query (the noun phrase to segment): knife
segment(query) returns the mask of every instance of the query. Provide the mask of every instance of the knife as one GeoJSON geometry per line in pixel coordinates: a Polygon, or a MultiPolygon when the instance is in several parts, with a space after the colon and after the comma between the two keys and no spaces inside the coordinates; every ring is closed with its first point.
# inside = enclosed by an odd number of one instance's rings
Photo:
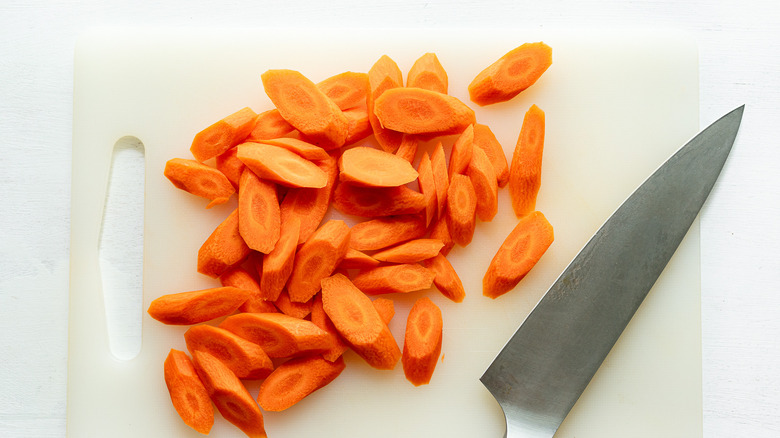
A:
{"type": "Polygon", "coordinates": [[[594,235],[548,290],[493,361],[480,379],[502,407],[506,422],[505,438],[551,438],[588,384],[667,264],[698,214],[720,173],[736,137],[744,109],[743,105],[725,115],[695,136],[654,172],[613,214],[594,235]]]}

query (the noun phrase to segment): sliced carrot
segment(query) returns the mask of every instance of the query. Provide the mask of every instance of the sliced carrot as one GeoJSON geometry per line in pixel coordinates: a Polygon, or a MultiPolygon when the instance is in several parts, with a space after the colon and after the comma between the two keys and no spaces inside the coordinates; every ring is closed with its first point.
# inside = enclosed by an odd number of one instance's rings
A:
{"type": "Polygon", "coordinates": [[[277,310],[272,303],[262,298],[258,281],[248,270],[241,266],[234,266],[223,273],[219,278],[221,285],[227,287],[234,287],[249,291],[249,296],[245,302],[237,309],[241,312],[254,312],[258,313],[269,312],[276,312],[277,310]]]}
{"type": "Polygon", "coordinates": [[[274,303],[277,308],[283,313],[290,316],[301,319],[306,318],[311,312],[313,304],[313,300],[311,299],[305,302],[295,302],[291,301],[287,290],[283,290],[278,296],[274,303]]]}
{"type": "Polygon", "coordinates": [[[183,335],[188,349],[193,355],[195,351],[205,351],[224,363],[239,379],[263,379],[270,374],[274,366],[271,360],[262,348],[258,345],[242,338],[233,333],[221,328],[209,325],[201,324],[189,328],[183,335]]]}
{"type": "Polygon", "coordinates": [[[260,178],[267,179],[291,187],[300,187],[321,188],[327,184],[327,176],[324,171],[310,161],[287,149],[263,143],[245,143],[238,145],[237,157],[260,178]]]}
{"type": "Polygon", "coordinates": [[[469,125],[460,135],[453,145],[451,152],[448,168],[448,175],[451,181],[453,174],[465,174],[472,157],[474,132],[473,125],[469,125]]]}
{"type": "Polygon", "coordinates": [[[200,379],[189,357],[182,351],[171,349],[164,362],[164,379],[170,395],[173,406],[185,424],[202,434],[209,434],[214,422],[214,414],[212,404],[207,391],[200,379]]]}
{"type": "Polygon", "coordinates": [[[369,90],[369,83],[368,74],[359,72],[348,71],[333,76],[317,83],[317,87],[342,110],[353,108],[362,105],[366,105],[366,101],[369,90]]]}
{"type": "Polygon", "coordinates": [[[176,188],[186,191],[194,195],[208,199],[211,201],[205,208],[209,208],[227,202],[235,190],[229,179],[219,170],[194,160],[175,158],[167,162],[164,170],[164,174],[176,188]]]}
{"type": "Polygon", "coordinates": [[[314,392],[322,388],[337,378],[345,368],[345,363],[342,357],[330,362],[321,356],[308,356],[289,360],[277,367],[260,386],[257,400],[261,408],[267,411],[278,412],[289,408],[314,392]]]}
{"type": "Polygon", "coordinates": [[[416,156],[417,151],[419,142],[417,136],[412,135],[408,134],[404,134],[402,138],[401,142],[397,150],[395,151],[395,155],[411,163],[413,162],[416,156]]]}
{"type": "Polygon", "coordinates": [[[428,226],[437,215],[437,195],[431,160],[426,150],[423,155],[418,166],[418,183],[420,192],[423,194],[426,203],[425,214],[425,218],[426,226],[428,226]]]}
{"type": "Polygon", "coordinates": [[[373,258],[380,261],[395,263],[414,263],[428,259],[436,256],[444,245],[442,241],[435,239],[414,239],[383,250],[373,254],[373,258]]]}
{"type": "Polygon", "coordinates": [[[360,272],[353,280],[354,285],[366,294],[373,295],[392,293],[406,293],[426,289],[431,287],[435,274],[419,264],[414,263],[410,264],[400,264],[381,266],[360,272]]]}
{"type": "Polygon", "coordinates": [[[219,225],[218,225],[199,250],[198,255],[197,271],[213,278],[217,278],[229,268],[236,265],[245,259],[251,251],[242,238],[239,232],[238,209],[236,209],[219,225]]]}
{"type": "Polygon", "coordinates": [[[332,157],[316,164],[327,174],[327,183],[325,187],[317,189],[311,188],[290,188],[281,205],[281,217],[282,223],[288,223],[296,219],[300,224],[298,244],[300,245],[310,237],[320,225],[329,208],[338,172],[337,160],[332,157]]]}
{"type": "Polygon", "coordinates": [[[206,352],[196,350],[193,355],[195,369],[210,397],[223,417],[241,430],[250,438],[267,438],[264,427],[263,416],[261,410],[240,380],[229,368],[218,359],[206,352]]]}
{"type": "Polygon", "coordinates": [[[502,244],[491,261],[483,279],[483,295],[493,298],[497,298],[514,288],[527,274],[539,260],[554,240],[553,228],[541,212],[535,211],[521,218],[518,223],[502,244]]]}
{"type": "Polygon", "coordinates": [[[345,256],[349,246],[350,228],[342,220],[329,220],[318,229],[299,249],[296,254],[291,275],[287,285],[290,299],[295,302],[307,302],[321,289],[320,282],[323,278],[330,276],[345,256]]]}
{"type": "Polygon", "coordinates": [[[216,168],[225,175],[235,189],[238,189],[239,181],[241,174],[246,166],[244,164],[237,156],[237,148],[233,147],[225,152],[217,156],[215,162],[216,168]]]}
{"type": "Polygon", "coordinates": [[[462,302],[465,297],[465,291],[462,282],[454,268],[443,254],[439,254],[434,257],[426,260],[422,262],[423,266],[434,272],[435,276],[433,281],[435,286],[444,296],[457,303],[462,302]]]}
{"type": "MultiPolygon", "coordinates": [[[[342,269],[364,269],[377,266],[380,262],[372,257],[358,250],[352,248],[348,248],[346,255],[338,267],[342,269]]],[[[352,230],[350,234],[352,235],[352,230]]]]}
{"type": "Polygon", "coordinates": [[[176,325],[187,325],[200,323],[231,314],[249,297],[249,291],[232,287],[217,287],[193,291],[162,295],[151,302],[147,312],[151,317],[165,324],[176,325]]]}
{"type": "Polygon", "coordinates": [[[322,280],[322,294],[324,310],[340,334],[353,350],[371,366],[378,369],[393,369],[400,358],[401,352],[392,334],[380,316],[369,298],[345,276],[341,274],[336,274],[322,280]]]}
{"type": "Polygon", "coordinates": [[[431,134],[442,135],[459,134],[475,121],[475,112],[456,97],[420,88],[393,88],[387,90],[375,101],[374,112],[384,128],[405,133],[416,134],[431,134]]]}
{"type": "Polygon", "coordinates": [[[303,158],[310,161],[318,161],[327,160],[329,157],[328,152],[318,146],[296,138],[288,137],[279,137],[281,138],[266,139],[258,141],[258,143],[262,143],[283,148],[295,153],[299,155],[303,158]]]}
{"type": "Polygon", "coordinates": [[[389,324],[393,318],[395,314],[394,302],[390,299],[382,297],[378,297],[380,298],[373,299],[372,303],[378,313],[385,324],[389,324]]]}
{"type": "Polygon", "coordinates": [[[242,313],[229,316],[218,326],[248,340],[257,344],[272,358],[288,357],[311,353],[320,353],[329,349],[331,340],[327,333],[309,321],[280,313],[242,313]]]}
{"type": "Polygon", "coordinates": [[[467,246],[471,241],[473,237],[475,227],[477,198],[475,191],[470,179],[466,176],[461,174],[456,174],[450,182],[447,198],[447,212],[448,228],[454,242],[460,246],[467,246]]]}
{"type": "Polygon", "coordinates": [[[407,76],[407,87],[416,87],[430,90],[445,94],[448,94],[448,77],[445,70],[434,53],[426,53],[416,60],[409,72],[407,76]]]}
{"type": "Polygon", "coordinates": [[[507,101],[513,98],[522,91],[534,84],[549,67],[552,63],[552,49],[542,42],[524,44],[510,51],[477,75],[468,87],[470,98],[473,102],[481,106],[507,101]]]}
{"type": "Polygon", "coordinates": [[[279,111],[283,118],[310,140],[328,150],[342,146],[347,138],[347,121],[340,108],[311,81],[299,72],[292,70],[281,69],[267,71],[260,76],[266,93],[279,111]]]}
{"type": "Polygon", "coordinates": [[[322,298],[322,294],[318,294],[314,296],[311,314],[311,321],[320,328],[330,334],[332,342],[330,348],[321,354],[327,360],[334,361],[340,357],[349,347],[344,341],[336,328],[324,310],[322,298]]]}
{"type": "Polygon", "coordinates": [[[345,141],[345,146],[354,144],[372,135],[373,131],[369,119],[369,115],[366,106],[359,106],[342,111],[348,122],[348,133],[347,138],[345,141]]]}
{"type": "Polygon", "coordinates": [[[471,161],[468,166],[467,174],[473,185],[476,195],[476,214],[477,218],[484,222],[492,221],[497,213],[498,207],[498,185],[495,170],[486,153],[481,148],[474,148],[471,161]]]}
{"type": "Polygon", "coordinates": [[[450,251],[454,245],[449,229],[447,215],[442,218],[437,220],[430,228],[430,238],[439,240],[443,242],[443,246],[439,253],[446,256],[450,251]]]}
{"type": "Polygon", "coordinates": [[[413,385],[418,386],[429,383],[433,374],[441,352],[443,325],[441,310],[427,297],[421,297],[415,303],[410,311],[407,321],[402,359],[402,363],[405,376],[413,385]]]}
{"type": "Polygon", "coordinates": [[[402,73],[397,64],[388,55],[383,55],[373,64],[368,73],[370,89],[367,100],[367,107],[369,119],[375,138],[382,149],[393,154],[402,142],[403,134],[383,127],[376,115],[374,110],[375,102],[386,90],[399,87],[403,87],[403,80],[402,73]]]}
{"type": "Polygon", "coordinates": [[[400,215],[364,221],[356,224],[352,227],[350,235],[350,247],[360,251],[366,251],[382,249],[405,241],[422,237],[426,233],[426,228],[424,218],[419,215],[400,215]]]}
{"type": "Polygon", "coordinates": [[[534,104],[526,113],[513,155],[510,170],[508,186],[514,212],[518,218],[535,210],[537,196],[541,183],[541,171],[545,132],[545,113],[534,104]]]}
{"type": "Polygon", "coordinates": [[[418,177],[417,171],[413,168],[409,161],[390,153],[370,147],[354,147],[343,152],[339,160],[340,176],[340,181],[362,186],[373,187],[397,187],[413,181],[418,177]]]}
{"type": "Polygon", "coordinates": [[[377,217],[393,215],[412,214],[420,212],[426,207],[424,195],[405,186],[391,187],[363,187],[341,182],[336,185],[333,195],[333,206],[342,213],[352,215],[364,217],[377,217]]]}
{"type": "Polygon", "coordinates": [[[272,251],[264,258],[261,270],[260,283],[260,295],[263,299],[271,301],[276,301],[281,293],[291,274],[300,231],[300,223],[296,219],[283,224],[280,237],[272,251]]]}
{"type": "Polygon", "coordinates": [[[258,178],[253,171],[247,168],[242,173],[239,184],[239,199],[238,204],[239,226],[239,232],[246,245],[256,251],[267,254],[274,248],[279,238],[281,226],[280,210],[275,185],[270,182],[258,178]]]}
{"type": "Polygon", "coordinates": [[[277,109],[273,109],[264,112],[257,115],[254,128],[249,134],[245,141],[250,142],[256,142],[260,140],[278,138],[293,132],[296,129],[285,120],[277,109]]]}
{"type": "Polygon", "coordinates": [[[257,114],[249,108],[244,108],[218,121],[195,135],[190,150],[196,160],[202,162],[221,154],[245,140],[254,127],[257,114]]]}
{"type": "Polygon", "coordinates": [[[498,182],[498,187],[503,187],[507,184],[509,177],[509,168],[505,152],[492,131],[488,126],[477,123],[474,126],[474,146],[483,150],[490,160],[494,168],[498,182]]]}
{"type": "Polygon", "coordinates": [[[439,219],[443,218],[446,210],[446,202],[449,185],[449,176],[443,147],[440,141],[438,142],[431,155],[431,164],[434,180],[437,198],[437,205],[438,217],[439,219]]]}

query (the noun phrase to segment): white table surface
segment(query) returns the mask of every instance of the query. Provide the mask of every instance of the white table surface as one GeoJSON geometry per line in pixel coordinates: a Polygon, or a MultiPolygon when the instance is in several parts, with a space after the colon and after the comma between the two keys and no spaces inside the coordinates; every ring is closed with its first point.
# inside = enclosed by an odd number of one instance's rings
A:
{"type": "Polygon", "coordinates": [[[780,213],[780,6],[775,0],[617,1],[394,1],[231,1],[222,6],[213,1],[172,1],[160,6],[156,2],[3,0],[0,6],[0,220],[0,437],[61,437],[65,435],[67,347],[68,277],[73,54],[76,37],[85,29],[98,25],[147,26],[279,26],[293,25],[342,26],[458,27],[598,28],[642,28],[683,30],[696,39],[700,50],[700,124],[704,126],[744,102],[745,116],[734,150],[701,216],[704,437],[780,437],[780,229],[777,218],[780,213]]]}

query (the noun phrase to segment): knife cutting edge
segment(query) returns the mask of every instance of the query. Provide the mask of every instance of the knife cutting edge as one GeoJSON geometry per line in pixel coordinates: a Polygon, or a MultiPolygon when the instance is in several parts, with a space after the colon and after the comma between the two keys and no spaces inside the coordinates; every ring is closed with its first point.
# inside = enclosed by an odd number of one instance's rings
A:
{"type": "Polygon", "coordinates": [[[698,214],[716,181],[734,143],[744,111],[743,105],[725,115],[695,136],[654,172],[607,220],[557,279],[496,357],[480,379],[502,407],[506,420],[505,438],[551,438],[588,384],[667,264],[698,214]]]}

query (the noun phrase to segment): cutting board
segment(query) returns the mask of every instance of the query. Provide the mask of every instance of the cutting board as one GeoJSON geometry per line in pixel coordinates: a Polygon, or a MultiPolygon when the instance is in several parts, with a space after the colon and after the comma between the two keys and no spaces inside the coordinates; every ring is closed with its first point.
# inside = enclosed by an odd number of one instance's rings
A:
{"type": "MultiPolygon", "coordinates": [[[[265,414],[266,429],[272,438],[309,437],[501,437],[504,429],[502,411],[478,379],[525,316],[603,221],[652,171],[698,130],[698,65],[696,45],[683,36],[670,34],[519,29],[280,29],[180,30],[103,29],[85,34],[77,44],[75,59],[71,269],[67,430],[70,437],[143,437],[200,436],[178,420],[163,382],[162,363],[170,348],[185,349],[182,335],[186,328],[165,326],[142,314],[142,349],[135,359],[118,360],[109,348],[97,251],[113,144],[130,135],[143,142],[145,153],[143,308],[160,295],[215,286],[217,282],[196,272],[196,251],[213,229],[235,206],[235,201],[206,211],[206,201],[175,189],[162,175],[167,159],[188,156],[192,136],[209,124],[247,105],[258,112],[272,108],[261,87],[260,74],[270,68],[297,69],[316,82],[344,70],[365,71],[383,54],[391,56],[405,73],[424,52],[435,52],[449,73],[450,93],[468,103],[467,84],[480,70],[520,43],[543,40],[553,47],[554,63],[542,78],[513,101],[475,110],[479,122],[490,125],[510,158],[526,111],[534,103],[546,111],[547,127],[542,183],[537,206],[555,227],[556,240],[535,268],[513,292],[494,300],[481,296],[481,279],[494,253],[515,223],[506,188],[500,191],[499,213],[491,223],[478,223],[472,245],[452,250],[450,258],[468,293],[463,303],[452,303],[433,289],[395,297],[396,315],[389,327],[401,345],[407,312],[415,299],[426,294],[441,307],[444,317],[443,352],[430,385],[415,388],[405,380],[400,365],[393,371],[374,371],[352,352],[346,354],[347,369],[336,381],[285,412],[265,414]]],[[[556,436],[561,437],[694,437],[702,434],[699,232],[697,222],[556,436]]],[[[211,436],[239,437],[244,435],[218,416],[211,436]]],[[[446,150],[455,138],[444,138],[446,150]]],[[[248,386],[256,397],[257,383],[248,386]]]]}

